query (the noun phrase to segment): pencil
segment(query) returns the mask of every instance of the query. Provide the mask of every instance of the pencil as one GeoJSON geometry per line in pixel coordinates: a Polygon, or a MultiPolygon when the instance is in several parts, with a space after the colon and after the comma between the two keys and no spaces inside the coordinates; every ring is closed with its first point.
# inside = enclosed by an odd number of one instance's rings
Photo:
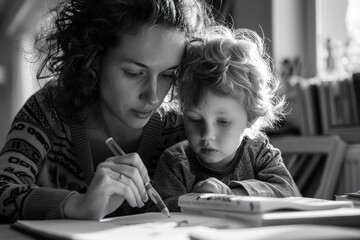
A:
{"type": "MultiPolygon", "coordinates": [[[[168,209],[158,193],[150,183],[151,182],[147,182],[146,184],[145,182],[145,188],[149,197],[152,200],[162,213],[168,216],[169,219],[170,217],[170,213],[168,209]]],[[[120,148],[120,146],[116,143],[114,139],[110,137],[106,141],[106,143],[109,148],[113,153],[114,155],[118,156],[125,155],[124,151],[120,148]]]]}

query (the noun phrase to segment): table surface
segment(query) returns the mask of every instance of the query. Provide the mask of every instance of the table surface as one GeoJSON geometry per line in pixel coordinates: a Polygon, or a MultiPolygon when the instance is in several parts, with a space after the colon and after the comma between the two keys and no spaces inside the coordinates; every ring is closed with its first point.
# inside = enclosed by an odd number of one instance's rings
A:
{"type": "MultiPolygon", "coordinates": [[[[251,240],[285,239],[284,236],[288,239],[306,240],[327,239],[345,239],[360,239],[360,228],[353,228],[322,225],[312,225],[289,225],[265,227],[246,228],[242,227],[234,229],[235,228],[225,230],[225,232],[221,232],[223,229],[218,230],[211,233],[205,232],[201,232],[198,239],[205,239],[210,240],[217,239],[238,240],[243,238],[241,236],[245,235],[251,240]],[[234,231],[242,231],[240,232],[232,232],[234,231]]],[[[31,236],[11,227],[11,224],[0,224],[0,239],[21,240],[29,240],[40,239],[33,236],[31,236]]],[[[228,223],[226,219],[222,219],[224,223],[228,223]]],[[[179,240],[178,236],[172,236],[179,240]]],[[[213,220],[209,219],[210,223],[213,220]]],[[[121,239],[127,239],[126,237],[121,239]]]]}
{"type": "MultiPolygon", "coordinates": [[[[293,231],[286,239],[290,240],[292,239],[301,240],[332,239],[345,239],[342,237],[346,236],[346,239],[360,239],[360,229],[352,228],[341,227],[327,226],[320,226],[312,225],[302,226],[304,225],[299,226],[293,225],[295,226],[293,231]],[[303,237],[300,237],[301,232],[306,233],[303,237]]],[[[0,239],[8,240],[35,240],[40,238],[34,237],[24,233],[12,228],[10,224],[0,224],[0,239]]],[[[254,232],[258,232],[257,228],[251,229],[243,229],[245,234],[253,240],[258,239],[258,240],[279,239],[285,239],[283,235],[289,233],[288,230],[280,231],[277,232],[272,229],[267,229],[266,234],[259,234],[254,232]]],[[[212,235],[213,238],[209,238],[206,235],[205,238],[210,240],[219,237],[222,239],[235,240],[243,239],[237,234],[221,233],[221,235],[212,235]]],[[[268,227],[262,227],[265,228],[270,228],[268,227]]],[[[244,236],[243,234],[240,235],[244,236]]]]}
{"type": "Polygon", "coordinates": [[[6,240],[32,240],[37,238],[31,237],[31,236],[11,228],[11,224],[0,224],[0,230],[1,236],[0,238],[6,240]]]}

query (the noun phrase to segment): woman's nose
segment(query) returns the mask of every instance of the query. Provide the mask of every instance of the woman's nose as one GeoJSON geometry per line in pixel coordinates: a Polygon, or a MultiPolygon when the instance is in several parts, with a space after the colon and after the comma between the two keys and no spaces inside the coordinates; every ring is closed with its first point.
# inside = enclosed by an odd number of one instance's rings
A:
{"type": "Polygon", "coordinates": [[[143,88],[142,92],[140,96],[140,99],[145,102],[152,105],[156,105],[160,102],[159,101],[157,94],[158,86],[157,87],[158,82],[156,76],[149,76],[147,80],[146,78],[146,84],[143,85],[144,89],[143,88]]]}

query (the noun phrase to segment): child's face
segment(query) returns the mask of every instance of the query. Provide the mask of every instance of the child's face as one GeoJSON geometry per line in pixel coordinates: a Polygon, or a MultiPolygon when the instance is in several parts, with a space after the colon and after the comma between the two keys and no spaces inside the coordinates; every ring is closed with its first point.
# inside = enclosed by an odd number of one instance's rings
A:
{"type": "Polygon", "coordinates": [[[197,107],[184,105],[184,116],[186,133],[191,147],[204,163],[218,163],[223,160],[222,164],[228,163],[232,160],[241,141],[243,133],[247,126],[247,114],[242,104],[230,97],[222,97],[214,95],[211,91],[208,91],[205,98],[205,101],[197,107]]]}

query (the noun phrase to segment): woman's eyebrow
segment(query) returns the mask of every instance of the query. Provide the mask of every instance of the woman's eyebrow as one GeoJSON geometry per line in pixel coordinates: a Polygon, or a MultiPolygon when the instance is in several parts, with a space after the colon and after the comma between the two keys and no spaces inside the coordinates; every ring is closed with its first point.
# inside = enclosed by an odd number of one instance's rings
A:
{"type": "Polygon", "coordinates": [[[128,63],[138,65],[140,67],[145,68],[149,68],[148,66],[144,64],[133,60],[127,59],[122,59],[121,61],[125,63],[128,63]]]}
{"type": "MultiPolygon", "coordinates": [[[[134,64],[138,66],[143,68],[147,68],[147,69],[150,67],[144,64],[143,63],[128,59],[123,59],[122,62],[134,64]]],[[[174,65],[176,66],[172,66],[167,69],[166,68],[166,72],[168,70],[174,70],[179,68],[179,65],[174,65]]]]}
{"type": "Polygon", "coordinates": [[[167,69],[168,70],[175,70],[179,68],[179,65],[174,65],[176,66],[173,66],[167,69]]]}

